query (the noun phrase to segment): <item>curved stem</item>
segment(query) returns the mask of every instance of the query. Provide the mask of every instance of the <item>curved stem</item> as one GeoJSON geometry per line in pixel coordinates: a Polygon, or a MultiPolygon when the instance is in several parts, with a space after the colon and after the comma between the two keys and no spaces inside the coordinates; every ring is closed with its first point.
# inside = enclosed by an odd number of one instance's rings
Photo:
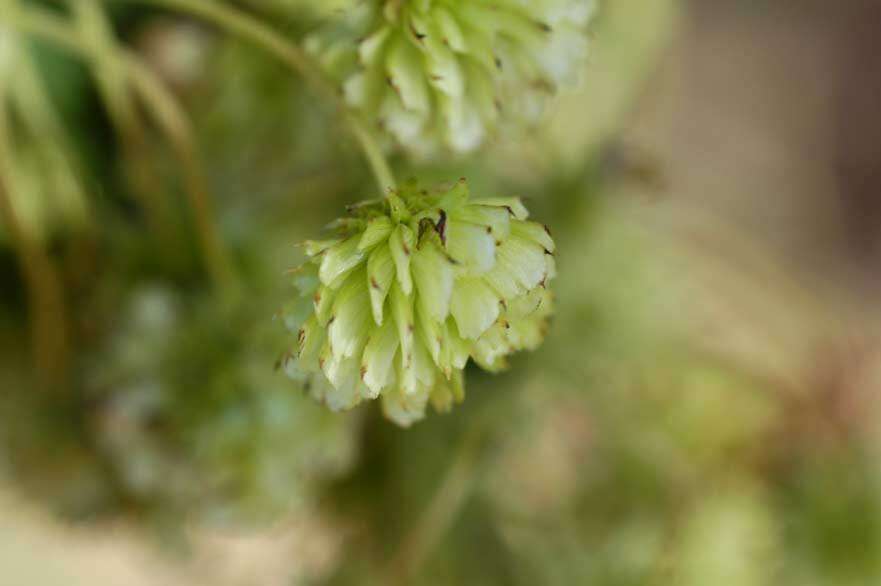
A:
{"type": "Polygon", "coordinates": [[[43,243],[25,229],[18,215],[14,201],[26,198],[31,194],[21,188],[21,182],[16,180],[18,172],[13,141],[10,132],[8,114],[4,104],[0,103],[0,225],[5,225],[12,244],[17,254],[28,296],[34,364],[37,378],[42,384],[50,388],[59,388],[68,376],[70,353],[66,305],[62,279],[43,243]]]}
{"type": "Polygon", "coordinates": [[[380,147],[362,121],[351,113],[347,115],[347,121],[351,130],[359,142],[370,165],[382,193],[396,188],[396,184],[393,173],[380,147]]]}
{"type": "Polygon", "coordinates": [[[236,35],[243,37],[260,46],[268,52],[278,58],[302,76],[316,91],[328,98],[340,111],[344,112],[347,125],[363,150],[382,192],[396,186],[392,172],[375,137],[357,116],[350,112],[338,89],[300,48],[280,34],[249,15],[230,6],[201,0],[123,0],[157,5],[183,12],[212,23],[236,35]]]}
{"type": "Polygon", "coordinates": [[[180,160],[184,173],[185,189],[195,216],[196,230],[206,265],[213,278],[230,290],[233,284],[231,265],[211,218],[211,207],[204,178],[196,155],[191,131],[187,118],[173,96],[168,92],[150,69],[144,66],[135,56],[124,50],[119,53],[106,53],[87,43],[55,16],[35,8],[18,10],[0,17],[1,22],[63,47],[88,60],[112,59],[119,70],[127,74],[135,90],[156,115],[159,126],[166,135],[180,160]]]}

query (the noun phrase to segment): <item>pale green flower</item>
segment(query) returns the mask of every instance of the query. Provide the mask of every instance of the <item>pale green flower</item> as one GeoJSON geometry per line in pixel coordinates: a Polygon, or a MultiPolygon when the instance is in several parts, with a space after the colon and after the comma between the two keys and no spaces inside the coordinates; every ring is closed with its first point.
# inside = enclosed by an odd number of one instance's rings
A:
{"type": "Polygon", "coordinates": [[[517,198],[470,199],[467,184],[461,179],[455,186],[430,192],[409,185],[385,198],[351,207],[352,216],[334,222],[339,238],[304,243],[308,261],[294,272],[294,283],[301,295],[285,309],[286,325],[299,339],[286,364],[290,376],[308,382],[313,395],[334,410],[348,409],[367,399],[382,398],[385,415],[404,427],[422,418],[429,400],[437,410],[445,411],[464,398],[463,370],[470,359],[491,372],[505,368],[507,355],[520,350],[537,348],[544,336],[554,300],[546,284],[555,276],[554,243],[545,226],[527,220],[528,212],[517,198]]]}
{"type": "Polygon", "coordinates": [[[331,19],[331,24],[309,38],[306,45],[342,83],[346,101],[383,125],[405,148],[427,154],[442,145],[461,153],[478,147],[494,129],[501,115],[533,121],[541,112],[547,96],[576,79],[588,52],[587,26],[594,11],[595,0],[350,0],[350,8],[331,19]]]}

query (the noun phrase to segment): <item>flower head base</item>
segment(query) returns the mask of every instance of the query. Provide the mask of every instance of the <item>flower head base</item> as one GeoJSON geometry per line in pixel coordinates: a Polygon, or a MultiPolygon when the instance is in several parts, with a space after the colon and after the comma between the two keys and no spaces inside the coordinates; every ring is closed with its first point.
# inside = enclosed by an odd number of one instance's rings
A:
{"type": "Polygon", "coordinates": [[[467,184],[462,179],[452,187],[429,192],[410,185],[381,199],[351,207],[351,216],[334,222],[340,237],[324,241],[311,241],[304,244],[309,260],[294,272],[294,283],[300,294],[285,310],[286,325],[299,338],[286,367],[292,378],[309,381],[312,394],[336,411],[351,408],[363,400],[381,397],[386,416],[405,427],[422,418],[429,400],[438,411],[445,411],[464,399],[463,370],[470,359],[491,372],[505,369],[507,356],[515,351],[536,348],[544,337],[553,303],[547,284],[555,276],[554,243],[545,226],[527,220],[528,212],[517,198],[470,199],[467,184]]]}
{"type": "Polygon", "coordinates": [[[479,146],[496,125],[500,114],[533,121],[541,111],[545,98],[559,86],[574,80],[587,53],[586,27],[594,10],[595,0],[369,0],[352,3],[351,10],[308,40],[307,45],[342,82],[347,102],[375,118],[405,147],[426,154],[443,145],[457,152],[467,152],[479,146]]]}

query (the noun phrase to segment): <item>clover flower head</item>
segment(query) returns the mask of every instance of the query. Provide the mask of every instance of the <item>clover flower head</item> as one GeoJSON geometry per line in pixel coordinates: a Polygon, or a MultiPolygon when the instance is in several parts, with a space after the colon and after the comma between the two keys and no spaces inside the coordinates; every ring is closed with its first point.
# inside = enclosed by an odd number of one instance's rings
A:
{"type": "Polygon", "coordinates": [[[307,48],[319,57],[327,69],[342,81],[345,98],[352,106],[377,119],[406,149],[427,154],[444,146],[458,152],[468,152],[478,147],[495,128],[501,115],[533,121],[540,114],[547,96],[576,79],[588,50],[586,27],[594,11],[595,0],[369,0],[353,2],[351,9],[307,40],[307,48]]]}
{"type": "Polygon", "coordinates": [[[470,199],[467,183],[463,179],[453,186],[427,191],[412,183],[380,199],[350,207],[351,216],[333,222],[339,237],[303,244],[309,260],[292,274],[299,296],[286,307],[285,324],[298,337],[285,365],[291,377],[308,382],[312,395],[335,410],[346,410],[365,400],[381,398],[386,416],[405,427],[422,418],[429,402],[439,411],[446,411],[464,398],[463,370],[470,359],[491,372],[504,369],[511,352],[538,347],[544,337],[554,301],[547,285],[555,275],[554,242],[545,226],[528,220],[528,211],[517,198],[470,199]]]}

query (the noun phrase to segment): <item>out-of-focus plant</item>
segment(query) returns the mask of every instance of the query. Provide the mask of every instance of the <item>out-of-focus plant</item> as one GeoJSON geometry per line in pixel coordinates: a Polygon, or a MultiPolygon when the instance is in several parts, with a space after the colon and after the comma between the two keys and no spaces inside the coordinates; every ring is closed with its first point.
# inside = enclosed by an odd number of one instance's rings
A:
{"type": "Polygon", "coordinates": [[[310,37],[307,46],[342,83],[345,100],[388,131],[409,150],[428,155],[443,146],[458,152],[474,151],[498,127],[500,119],[509,123],[522,119],[536,121],[548,96],[580,74],[587,51],[587,25],[596,7],[593,0],[541,0],[527,4],[511,0],[494,2],[380,1],[353,2],[330,18],[327,29],[310,37]]]}

